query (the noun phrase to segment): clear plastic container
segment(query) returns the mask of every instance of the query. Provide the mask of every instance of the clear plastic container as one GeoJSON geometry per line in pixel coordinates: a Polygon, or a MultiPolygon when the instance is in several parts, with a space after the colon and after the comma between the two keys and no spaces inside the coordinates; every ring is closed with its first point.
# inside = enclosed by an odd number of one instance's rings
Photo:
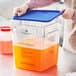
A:
{"type": "Polygon", "coordinates": [[[12,55],[13,54],[13,50],[12,37],[12,28],[9,26],[0,26],[0,50],[1,54],[6,55],[12,55]]]}
{"type": "MultiPolygon", "coordinates": [[[[14,21],[14,23],[16,22],[15,28],[14,31],[14,49],[15,63],[17,68],[30,70],[37,71],[42,71],[47,70],[47,69],[56,65],[57,65],[58,57],[59,40],[59,32],[58,27],[59,23],[57,21],[57,17],[56,19],[51,21],[52,20],[45,22],[37,20],[39,21],[35,20],[37,19],[33,20],[25,20],[27,19],[22,20],[18,20],[14,21]]],[[[57,11],[53,11],[54,14],[57,11]]],[[[45,13],[43,12],[42,12],[43,14],[45,13]]],[[[35,14],[36,13],[32,14],[35,15],[35,14]]],[[[46,21],[46,18],[45,19],[46,21]]]]}

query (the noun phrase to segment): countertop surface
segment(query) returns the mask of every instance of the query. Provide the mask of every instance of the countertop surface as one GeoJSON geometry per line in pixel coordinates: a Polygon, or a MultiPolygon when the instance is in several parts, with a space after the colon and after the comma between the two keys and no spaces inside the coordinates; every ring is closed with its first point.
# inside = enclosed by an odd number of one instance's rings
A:
{"type": "Polygon", "coordinates": [[[74,71],[76,71],[76,68],[74,68],[76,63],[75,60],[76,62],[76,55],[73,54],[67,51],[64,51],[61,47],[59,50],[58,66],[55,66],[51,68],[46,71],[42,72],[36,72],[25,70],[18,69],[14,68],[14,65],[13,56],[10,56],[0,55],[0,76],[65,76],[66,74],[66,73],[74,71]],[[71,63],[75,63],[73,64],[71,63]]]}

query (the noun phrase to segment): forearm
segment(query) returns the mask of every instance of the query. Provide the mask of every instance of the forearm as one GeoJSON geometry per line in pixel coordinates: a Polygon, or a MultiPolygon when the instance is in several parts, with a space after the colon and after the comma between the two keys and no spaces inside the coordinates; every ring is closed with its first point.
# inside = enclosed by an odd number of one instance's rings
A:
{"type": "Polygon", "coordinates": [[[59,1],[61,0],[31,0],[28,4],[28,5],[30,9],[35,8],[46,6],[59,1]]]}

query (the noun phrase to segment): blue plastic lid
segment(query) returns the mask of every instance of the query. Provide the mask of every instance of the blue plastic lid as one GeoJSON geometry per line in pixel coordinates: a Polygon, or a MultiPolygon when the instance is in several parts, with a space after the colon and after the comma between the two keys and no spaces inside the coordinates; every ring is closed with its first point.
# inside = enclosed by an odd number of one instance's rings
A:
{"type": "Polygon", "coordinates": [[[43,22],[47,22],[51,21],[61,15],[63,12],[56,10],[32,10],[30,11],[25,14],[21,16],[14,16],[13,19],[15,20],[19,20],[30,21],[34,21],[43,22]]]}

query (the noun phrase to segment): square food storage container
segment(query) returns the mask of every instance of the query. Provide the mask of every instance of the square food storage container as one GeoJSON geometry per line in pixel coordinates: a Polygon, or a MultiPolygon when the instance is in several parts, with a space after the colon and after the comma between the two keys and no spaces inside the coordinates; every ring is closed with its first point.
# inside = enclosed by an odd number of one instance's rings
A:
{"type": "Polygon", "coordinates": [[[57,21],[58,18],[57,17],[62,14],[62,12],[55,10],[30,10],[32,11],[28,12],[25,14],[21,16],[14,16],[13,18],[15,23],[14,34],[14,52],[15,62],[16,68],[24,69],[28,70],[37,71],[44,71],[51,67],[55,66],[57,63],[58,59],[58,55],[59,41],[59,32],[58,27],[59,23],[57,21]]]}

